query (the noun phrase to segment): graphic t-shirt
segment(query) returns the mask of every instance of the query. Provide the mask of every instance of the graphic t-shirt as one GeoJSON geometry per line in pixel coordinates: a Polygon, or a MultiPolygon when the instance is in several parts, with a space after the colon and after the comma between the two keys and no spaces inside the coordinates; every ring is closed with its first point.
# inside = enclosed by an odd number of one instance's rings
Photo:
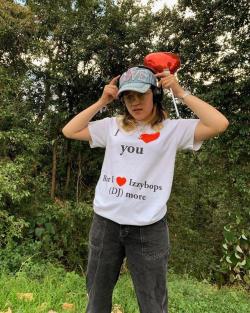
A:
{"type": "Polygon", "coordinates": [[[163,123],[163,128],[159,131],[154,131],[149,125],[141,131],[138,130],[131,133],[127,133],[120,127],[116,117],[112,117],[90,122],[88,126],[92,140],[90,143],[91,148],[98,147],[106,148],[101,173],[95,191],[94,206],[94,210],[97,214],[123,225],[148,225],[157,222],[166,214],[167,208],[166,204],[170,195],[173,179],[175,159],[177,150],[187,149],[198,150],[203,142],[194,144],[194,132],[199,119],[182,119],[174,120],[166,119],[163,123]]]}

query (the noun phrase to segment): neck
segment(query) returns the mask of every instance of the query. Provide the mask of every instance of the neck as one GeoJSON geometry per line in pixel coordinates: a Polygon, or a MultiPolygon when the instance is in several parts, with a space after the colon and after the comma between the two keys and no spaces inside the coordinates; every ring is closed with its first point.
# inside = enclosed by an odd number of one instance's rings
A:
{"type": "Polygon", "coordinates": [[[155,117],[156,113],[156,107],[154,106],[150,115],[150,116],[143,120],[135,120],[137,125],[141,125],[139,126],[143,125],[150,124],[154,117],[155,117]]]}

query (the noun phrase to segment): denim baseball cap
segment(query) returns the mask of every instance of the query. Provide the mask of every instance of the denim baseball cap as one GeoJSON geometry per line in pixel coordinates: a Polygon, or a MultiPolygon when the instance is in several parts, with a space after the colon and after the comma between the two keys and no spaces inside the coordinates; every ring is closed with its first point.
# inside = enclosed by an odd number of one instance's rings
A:
{"type": "Polygon", "coordinates": [[[152,85],[156,87],[157,87],[157,80],[152,71],[146,68],[142,67],[133,67],[129,69],[124,73],[123,73],[119,80],[119,85],[118,96],[121,96],[121,93],[125,91],[135,91],[141,93],[145,93],[151,86],[152,85]]]}

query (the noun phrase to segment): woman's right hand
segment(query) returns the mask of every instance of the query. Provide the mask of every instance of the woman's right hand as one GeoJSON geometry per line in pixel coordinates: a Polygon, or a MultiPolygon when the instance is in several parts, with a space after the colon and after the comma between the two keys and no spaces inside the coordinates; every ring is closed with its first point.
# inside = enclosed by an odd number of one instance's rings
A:
{"type": "Polygon", "coordinates": [[[118,89],[117,84],[118,80],[120,76],[121,75],[118,75],[111,80],[109,84],[105,85],[102,95],[100,99],[100,100],[104,105],[104,106],[110,103],[117,98],[118,89]]]}

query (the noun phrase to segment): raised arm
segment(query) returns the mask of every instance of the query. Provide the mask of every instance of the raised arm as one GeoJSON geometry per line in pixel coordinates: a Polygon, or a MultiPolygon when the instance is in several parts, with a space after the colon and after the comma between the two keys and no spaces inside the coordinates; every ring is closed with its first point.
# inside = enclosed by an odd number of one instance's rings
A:
{"type": "Polygon", "coordinates": [[[65,137],[72,139],[90,141],[91,137],[88,128],[88,124],[90,121],[100,109],[104,107],[115,99],[118,93],[118,89],[116,85],[119,77],[118,75],[117,77],[113,78],[109,84],[104,87],[103,93],[101,97],[98,101],[87,108],[81,112],[68,122],[64,127],[62,131],[65,137]]]}
{"type": "Polygon", "coordinates": [[[163,73],[156,74],[156,76],[161,78],[161,84],[163,88],[172,88],[174,95],[178,98],[183,98],[184,95],[183,103],[189,107],[197,116],[200,120],[195,130],[194,138],[196,142],[208,139],[213,137],[223,132],[228,128],[229,122],[225,116],[212,106],[206,102],[193,95],[189,95],[185,96],[185,91],[179,84],[175,76],[173,75],[167,75],[163,73]]]}

